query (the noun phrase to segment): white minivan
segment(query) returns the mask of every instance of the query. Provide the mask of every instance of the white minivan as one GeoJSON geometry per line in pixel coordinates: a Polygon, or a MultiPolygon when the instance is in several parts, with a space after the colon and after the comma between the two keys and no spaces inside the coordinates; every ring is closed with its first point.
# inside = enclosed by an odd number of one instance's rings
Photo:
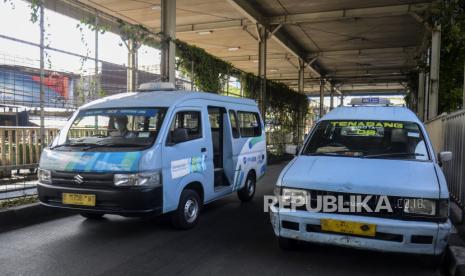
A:
{"type": "Polygon", "coordinates": [[[275,195],[279,197],[279,203],[271,207],[271,222],[281,247],[288,249],[294,246],[297,240],[365,249],[384,251],[414,253],[441,256],[447,244],[451,226],[449,218],[449,194],[445,178],[441,169],[441,163],[451,159],[452,153],[443,151],[436,156],[424,126],[415,114],[406,107],[392,106],[382,99],[375,98],[353,99],[352,106],[337,107],[319,120],[294,158],[282,171],[275,186],[275,195]]]}
{"type": "Polygon", "coordinates": [[[264,125],[256,103],[254,100],[222,96],[206,92],[177,91],[172,85],[165,83],[142,84],[139,92],[118,94],[94,101],[79,108],[61,131],[50,147],[42,152],[38,173],[39,180],[38,193],[40,202],[45,206],[75,210],[87,218],[99,218],[106,214],[116,214],[124,216],[170,213],[175,227],[184,229],[193,227],[197,222],[202,205],[236,192],[242,201],[250,201],[254,195],[256,182],[266,171],[266,142],[264,125]]]}

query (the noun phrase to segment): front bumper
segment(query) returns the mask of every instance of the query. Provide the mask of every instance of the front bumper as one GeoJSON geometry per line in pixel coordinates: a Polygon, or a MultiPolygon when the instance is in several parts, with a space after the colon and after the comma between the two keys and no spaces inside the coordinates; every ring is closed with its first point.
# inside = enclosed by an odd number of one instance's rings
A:
{"type": "Polygon", "coordinates": [[[274,230],[276,236],[311,242],[379,251],[434,255],[438,255],[443,252],[447,244],[451,226],[450,220],[444,223],[408,221],[370,217],[301,211],[291,211],[288,209],[280,209],[276,207],[270,207],[270,217],[274,230]],[[358,222],[370,224],[375,224],[377,233],[375,237],[362,237],[321,231],[320,222],[321,219],[331,219],[358,222]]]}
{"type": "Polygon", "coordinates": [[[161,214],[163,209],[163,190],[161,186],[156,188],[138,187],[129,187],[119,188],[121,187],[99,189],[68,187],[40,183],[37,185],[38,191],[38,195],[40,203],[46,206],[74,210],[81,212],[111,214],[115,214],[125,216],[137,216],[161,214]],[[92,194],[96,195],[96,205],[91,207],[75,205],[67,205],[62,203],[62,193],[92,194]]]}

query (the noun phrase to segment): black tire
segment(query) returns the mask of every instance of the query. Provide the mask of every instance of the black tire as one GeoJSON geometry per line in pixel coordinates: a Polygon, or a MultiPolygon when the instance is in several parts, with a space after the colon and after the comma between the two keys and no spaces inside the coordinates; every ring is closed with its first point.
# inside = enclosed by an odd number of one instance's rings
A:
{"type": "Polygon", "coordinates": [[[98,220],[103,218],[104,214],[94,213],[80,213],[81,216],[87,219],[94,220],[98,220]]]}
{"type": "Polygon", "coordinates": [[[297,246],[297,242],[299,242],[296,240],[283,237],[278,237],[278,239],[279,247],[283,250],[295,250],[297,246]]]}
{"type": "Polygon", "coordinates": [[[249,173],[246,180],[244,187],[243,187],[237,192],[239,199],[243,202],[247,202],[251,201],[255,193],[256,187],[256,178],[254,174],[253,173],[249,173]]]}
{"type": "Polygon", "coordinates": [[[174,228],[182,230],[192,229],[198,223],[198,219],[200,214],[201,206],[201,201],[200,197],[196,191],[187,189],[181,193],[180,199],[177,210],[171,214],[171,221],[174,228]]]}

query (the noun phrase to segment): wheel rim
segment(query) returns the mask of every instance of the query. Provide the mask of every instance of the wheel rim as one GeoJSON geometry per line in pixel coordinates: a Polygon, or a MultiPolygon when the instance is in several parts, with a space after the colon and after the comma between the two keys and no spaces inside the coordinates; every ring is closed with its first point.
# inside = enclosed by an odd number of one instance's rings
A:
{"type": "Polygon", "coordinates": [[[247,183],[247,187],[248,195],[251,196],[254,194],[255,186],[254,184],[253,186],[253,181],[250,179],[248,179],[247,183]]]}
{"type": "Polygon", "coordinates": [[[195,221],[198,215],[199,205],[198,207],[198,202],[194,199],[188,199],[185,204],[184,209],[184,214],[185,218],[188,223],[191,223],[195,221]]]}

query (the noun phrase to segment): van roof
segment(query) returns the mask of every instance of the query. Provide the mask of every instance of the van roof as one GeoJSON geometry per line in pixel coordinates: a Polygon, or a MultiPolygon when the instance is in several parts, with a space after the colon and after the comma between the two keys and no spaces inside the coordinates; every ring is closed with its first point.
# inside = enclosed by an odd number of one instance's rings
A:
{"type": "Polygon", "coordinates": [[[86,104],[81,107],[80,110],[89,109],[111,108],[130,107],[168,107],[182,102],[188,100],[212,100],[252,106],[256,106],[256,102],[254,100],[234,97],[223,96],[212,93],[188,91],[155,91],[151,92],[134,92],[117,94],[99,99],[86,104]]]}
{"type": "Polygon", "coordinates": [[[421,124],[421,122],[415,113],[414,113],[409,109],[405,107],[395,106],[358,106],[352,107],[344,106],[342,107],[338,107],[334,109],[324,116],[323,116],[321,120],[378,120],[401,121],[405,121],[419,123],[421,124]]]}

